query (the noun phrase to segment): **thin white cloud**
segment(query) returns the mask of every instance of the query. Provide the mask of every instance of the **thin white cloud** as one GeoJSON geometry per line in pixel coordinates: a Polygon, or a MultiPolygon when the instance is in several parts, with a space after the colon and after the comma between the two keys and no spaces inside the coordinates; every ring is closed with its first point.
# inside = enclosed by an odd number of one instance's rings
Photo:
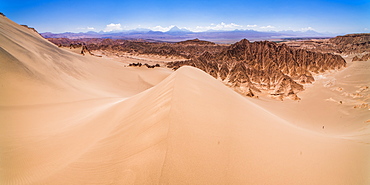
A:
{"type": "Polygon", "coordinates": [[[246,25],[247,28],[253,28],[257,27],[257,25],[246,25]]]}
{"type": "MultiPolygon", "coordinates": [[[[228,23],[222,22],[218,24],[212,23],[210,25],[206,26],[187,27],[179,27],[180,29],[184,29],[189,30],[195,32],[201,32],[210,30],[229,31],[235,30],[237,29],[244,30],[256,28],[259,26],[255,25],[241,25],[234,23],[228,23]]],[[[151,27],[145,27],[148,29],[155,31],[159,31],[164,32],[168,31],[174,27],[175,27],[175,25],[171,25],[166,27],[158,25],[157,26],[151,27]]]]}
{"type": "Polygon", "coordinates": [[[120,23],[116,24],[112,23],[105,26],[107,27],[102,31],[106,32],[119,31],[123,30],[123,28],[122,28],[120,23]]]}
{"type": "Polygon", "coordinates": [[[171,26],[165,27],[160,26],[150,27],[148,28],[154,31],[159,31],[164,32],[168,31],[172,28],[176,26],[172,25],[171,26]]]}
{"type": "Polygon", "coordinates": [[[237,25],[239,24],[231,23],[227,24],[227,23],[222,22],[218,24],[211,23],[210,26],[197,26],[193,29],[189,29],[196,32],[198,32],[210,30],[221,30],[228,31],[238,29],[246,29],[247,27],[248,26],[237,25]]]}
{"type": "Polygon", "coordinates": [[[85,28],[80,27],[76,29],[81,30],[88,30],[91,31],[96,29],[93,27],[83,27],[85,28]]]}
{"type": "Polygon", "coordinates": [[[274,29],[276,27],[269,25],[267,26],[263,26],[259,28],[263,29],[274,29]]]}
{"type": "Polygon", "coordinates": [[[307,27],[305,28],[301,28],[301,31],[305,31],[314,30],[316,30],[311,27],[307,27]]]}

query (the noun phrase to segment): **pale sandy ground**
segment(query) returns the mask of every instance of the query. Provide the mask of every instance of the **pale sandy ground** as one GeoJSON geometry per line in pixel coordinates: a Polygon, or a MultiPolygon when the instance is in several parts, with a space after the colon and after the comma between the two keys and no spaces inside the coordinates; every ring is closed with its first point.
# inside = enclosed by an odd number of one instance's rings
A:
{"type": "MultiPolygon", "coordinates": [[[[104,59],[107,59],[119,62],[124,64],[125,67],[129,66],[129,64],[134,63],[140,63],[144,64],[146,63],[150,65],[160,64],[164,68],[168,62],[181,61],[188,60],[188,59],[181,57],[167,57],[158,55],[140,54],[125,53],[123,52],[115,53],[104,51],[91,51],[92,54],[96,57],[100,57],[104,59]]],[[[69,47],[61,47],[62,49],[76,53],[82,55],[81,53],[82,47],[71,48],[69,47]]],[[[90,56],[92,56],[88,53],[85,53],[85,55],[90,56]]]]}
{"type": "Polygon", "coordinates": [[[297,95],[302,98],[300,101],[285,100],[281,102],[265,98],[261,100],[251,99],[256,103],[268,110],[278,115],[291,123],[326,134],[358,136],[362,135],[363,139],[370,143],[370,72],[370,61],[360,61],[352,62],[353,56],[349,57],[344,56],[347,62],[347,67],[339,71],[331,71],[324,74],[316,75],[314,84],[305,86],[306,90],[297,95]]]}
{"type": "Polygon", "coordinates": [[[176,56],[169,57],[157,55],[147,54],[142,54],[122,53],[115,53],[115,54],[107,52],[97,51],[96,51],[91,52],[95,55],[104,57],[105,58],[120,62],[127,65],[128,67],[128,64],[135,63],[140,63],[144,64],[146,63],[150,65],[160,64],[161,66],[165,67],[168,62],[181,61],[188,60],[188,59],[181,57],[174,57],[176,56]]]}
{"type": "Polygon", "coordinates": [[[330,89],[339,85],[346,92],[352,92],[345,84],[341,84],[341,73],[354,75],[351,71],[344,70],[336,76],[337,83],[323,92],[335,100],[343,99],[343,104],[322,100],[320,93],[315,90],[315,86],[307,90],[302,97],[319,103],[301,101],[287,104],[274,101],[246,99],[202,71],[191,67],[183,67],[175,72],[162,68],[153,69],[122,67],[121,63],[90,56],[82,56],[61,49],[46,41],[35,33],[0,16],[0,184],[199,184],[348,184],[365,185],[370,183],[370,152],[368,124],[364,122],[368,117],[368,110],[354,110],[346,115],[354,122],[347,122],[348,129],[342,128],[344,121],[335,124],[335,120],[340,120],[338,112],[348,110],[345,98],[339,98],[333,95],[338,92],[330,89]],[[293,115],[270,108],[274,106],[279,108],[280,104],[293,115]],[[304,110],[313,110],[312,115],[299,112],[298,108],[304,110]],[[322,119],[311,117],[318,116],[324,110],[328,112],[322,119]],[[322,131],[320,127],[323,122],[328,133],[322,131]],[[358,136],[359,131],[364,135],[358,136]]]}

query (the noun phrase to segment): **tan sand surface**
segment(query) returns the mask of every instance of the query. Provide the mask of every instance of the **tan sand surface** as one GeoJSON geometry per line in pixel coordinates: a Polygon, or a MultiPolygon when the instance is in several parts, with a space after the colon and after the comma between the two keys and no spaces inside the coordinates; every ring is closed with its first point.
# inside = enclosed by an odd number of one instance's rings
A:
{"type": "Polygon", "coordinates": [[[149,54],[141,54],[121,53],[117,53],[115,54],[107,52],[97,51],[92,51],[92,53],[98,56],[102,56],[103,58],[107,58],[116,61],[126,64],[135,63],[140,63],[144,64],[146,63],[150,65],[161,64],[159,65],[165,66],[169,62],[179,61],[190,60],[182,57],[177,57],[173,56],[169,57],[157,55],[149,54]]]}
{"type": "MultiPolygon", "coordinates": [[[[43,39],[38,34],[20,26],[4,17],[0,18],[0,184],[126,184],[326,184],[352,184],[365,185],[370,183],[370,145],[366,138],[353,136],[354,130],[364,128],[367,123],[348,129],[339,129],[327,134],[316,128],[319,124],[306,117],[302,117],[302,122],[268,109],[266,105],[276,106],[276,101],[251,100],[241,96],[201,70],[191,67],[183,67],[175,72],[162,68],[151,69],[123,67],[121,63],[90,56],[80,56],[74,53],[62,50],[43,39]]],[[[325,101],[330,108],[339,108],[334,102],[325,101]]],[[[365,112],[357,114],[362,118],[366,118],[365,112]]],[[[329,112],[328,117],[339,116],[329,112]]],[[[329,88],[328,93],[337,93],[329,88]]],[[[335,122],[330,122],[331,126],[335,127],[335,122]]],[[[304,98],[310,98],[308,93],[304,98]]]]}
{"type": "Polygon", "coordinates": [[[299,101],[293,101],[289,100],[281,102],[277,101],[272,101],[265,98],[261,100],[252,99],[252,101],[260,105],[271,112],[282,117],[292,123],[324,134],[339,135],[356,135],[360,136],[369,143],[370,141],[370,79],[370,61],[361,61],[351,62],[352,58],[345,57],[348,65],[345,69],[338,71],[332,71],[325,74],[316,75],[314,84],[306,86],[306,90],[298,94],[302,99],[299,101]]]}

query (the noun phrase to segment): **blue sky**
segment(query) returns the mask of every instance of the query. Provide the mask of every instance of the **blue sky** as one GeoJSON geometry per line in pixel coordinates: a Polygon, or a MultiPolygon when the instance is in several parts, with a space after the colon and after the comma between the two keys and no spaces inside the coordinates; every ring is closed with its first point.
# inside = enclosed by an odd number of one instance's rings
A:
{"type": "Polygon", "coordinates": [[[283,1],[273,0],[186,0],[179,1],[175,0],[161,0],[157,1],[143,0],[118,1],[110,0],[53,0],[49,1],[41,0],[0,0],[0,11],[12,20],[20,24],[25,24],[35,28],[40,32],[52,32],[57,33],[64,32],[115,31],[139,28],[148,28],[153,30],[166,31],[175,25],[181,28],[186,28],[193,31],[204,31],[210,29],[221,30],[250,29],[262,31],[269,31],[292,30],[299,31],[314,30],[320,32],[343,33],[370,32],[370,0],[308,0],[304,1],[288,0],[283,1]]]}

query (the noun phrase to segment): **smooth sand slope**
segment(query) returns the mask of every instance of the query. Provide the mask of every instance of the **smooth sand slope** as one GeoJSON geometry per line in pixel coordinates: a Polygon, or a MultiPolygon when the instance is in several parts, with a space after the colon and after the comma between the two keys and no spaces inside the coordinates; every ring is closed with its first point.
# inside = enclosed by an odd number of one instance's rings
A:
{"type": "Polygon", "coordinates": [[[370,65],[370,61],[361,61],[351,62],[352,57],[346,57],[348,67],[342,70],[318,75],[315,78],[316,80],[313,85],[306,86],[306,90],[298,95],[303,99],[299,101],[286,101],[282,102],[276,101],[272,101],[267,99],[261,100],[251,99],[256,103],[293,124],[328,135],[347,136],[357,140],[359,139],[366,143],[370,143],[370,65]]]}
{"type": "Polygon", "coordinates": [[[369,184],[370,157],[370,144],[334,134],[329,135],[291,123],[241,96],[200,70],[190,67],[183,67],[174,72],[163,69],[124,68],[118,63],[112,61],[80,56],[60,49],[49,43],[35,33],[12,22],[6,18],[0,17],[0,184],[195,184],[365,184],[369,184]]]}

